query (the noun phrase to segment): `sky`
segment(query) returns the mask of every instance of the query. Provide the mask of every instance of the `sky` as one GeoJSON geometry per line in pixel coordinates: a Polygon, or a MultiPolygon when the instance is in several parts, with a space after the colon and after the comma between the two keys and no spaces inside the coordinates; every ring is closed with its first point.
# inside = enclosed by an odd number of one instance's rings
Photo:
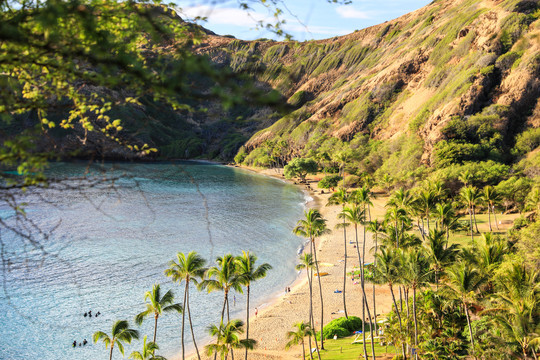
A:
{"type": "Polygon", "coordinates": [[[178,0],[176,4],[181,8],[180,15],[187,20],[197,17],[205,17],[207,21],[197,21],[204,27],[220,35],[232,35],[239,39],[248,40],[263,38],[280,39],[275,33],[262,29],[257,29],[257,22],[275,23],[273,16],[273,9],[267,9],[259,4],[264,1],[268,4],[277,3],[277,7],[283,11],[280,18],[286,22],[282,27],[288,33],[292,35],[295,40],[301,41],[315,39],[323,39],[346,34],[393,19],[427,5],[433,0],[352,0],[350,5],[344,5],[345,0],[338,0],[337,5],[326,0],[192,0],[182,1],[178,0]],[[240,3],[248,3],[252,9],[247,11],[240,8],[240,3]]]}

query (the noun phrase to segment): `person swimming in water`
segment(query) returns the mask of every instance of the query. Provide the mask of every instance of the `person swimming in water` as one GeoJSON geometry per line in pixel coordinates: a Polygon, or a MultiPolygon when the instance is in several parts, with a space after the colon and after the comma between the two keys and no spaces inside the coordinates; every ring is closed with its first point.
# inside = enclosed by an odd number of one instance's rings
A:
{"type": "Polygon", "coordinates": [[[77,343],[75,339],[72,344],[73,347],[76,347],[77,345],[77,343]]]}
{"type": "Polygon", "coordinates": [[[92,312],[91,309],[88,313],[89,317],[92,317],[92,312]]]}
{"type": "Polygon", "coordinates": [[[87,317],[88,315],[86,311],[84,314],[84,317],[87,317]]]}
{"type": "Polygon", "coordinates": [[[88,343],[86,339],[84,339],[83,342],[83,346],[84,346],[88,343]]]}

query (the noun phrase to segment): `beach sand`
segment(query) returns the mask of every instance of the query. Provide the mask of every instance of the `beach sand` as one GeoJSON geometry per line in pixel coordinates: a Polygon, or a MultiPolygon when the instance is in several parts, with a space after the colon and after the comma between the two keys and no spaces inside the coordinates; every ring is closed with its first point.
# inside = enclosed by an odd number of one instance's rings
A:
{"type": "MultiPolygon", "coordinates": [[[[304,272],[291,288],[291,293],[284,294],[264,307],[259,307],[257,316],[255,318],[255,303],[251,309],[250,320],[250,337],[258,341],[255,350],[249,352],[248,359],[296,359],[301,358],[301,346],[295,346],[285,351],[285,345],[288,341],[286,336],[287,332],[293,330],[294,323],[301,321],[308,321],[309,307],[309,290],[307,277],[304,272]]],[[[332,232],[316,240],[317,254],[321,272],[328,272],[327,276],[321,277],[324,308],[324,323],[343,316],[343,295],[333,291],[343,289],[344,248],[343,229],[335,229],[338,222],[337,215],[341,210],[341,206],[325,206],[330,195],[327,189],[323,195],[316,187],[316,183],[312,183],[310,191],[302,184],[303,189],[308,192],[314,200],[309,206],[318,209],[327,221],[327,226],[332,232]]],[[[347,277],[346,289],[347,307],[348,315],[362,317],[361,294],[360,284],[354,284],[350,277],[347,277]]],[[[375,290],[376,294],[376,306],[377,314],[383,314],[390,311],[392,302],[388,286],[377,286],[375,290]]],[[[347,227],[347,273],[359,265],[358,257],[354,243],[355,237],[354,227],[347,227]]],[[[320,330],[320,301],[317,278],[313,280],[313,297],[314,315],[317,330],[320,330]]],[[[372,248],[374,244],[371,234],[366,233],[366,262],[373,262],[373,255],[367,251],[372,248]]],[[[264,175],[277,177],[284,179],[276,169],[264,170],[251,170],[264,175]]],[[[373,311],[372,298],[372,284],[366,284],[366,292],[371,311],[373,311]]],[[[359,225],[358,232],[359,244],[363,239],[363,229],[359,225]]],[[[235,351],[235,359],[244,358],[244,351],[235,351]]],[[[304,251],[309,251],[308,245],[304,251]]],[[[203,349],[203,343],[198,348],[203,349]]]]}

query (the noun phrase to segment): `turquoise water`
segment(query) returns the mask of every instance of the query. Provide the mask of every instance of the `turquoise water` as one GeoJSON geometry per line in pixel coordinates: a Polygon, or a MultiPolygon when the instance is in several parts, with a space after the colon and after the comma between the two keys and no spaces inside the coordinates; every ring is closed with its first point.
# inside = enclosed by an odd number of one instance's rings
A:
{"type": "MultiPolygon", "coordinates": [[[[24,360],[91,359],[106,358],[108,354],[102,343],[92,344],[91,336],[97,329],[109,333],[115,319],[128,319],[134,326],[133,317],[144,309],[144,292],[159,282],[164,290],[173,289],[180,303],[183,291],[162,274],[177,252],[196,251],[209,260],[229,252],[238,254],[247,249],[257,254],[260,263],[267,262],[273,266],[267,277],[252,287],[252,308],[262,305],[297,277],[294,267],[297,251],[303,240],[292,235],[291,230],[302,215],[306,199],[305,195],[293,186],[278,180],[227,167],[204,163],[184,162],[176,163],[104,165],[108,177],[119,176],[114,185],[98,184],[82,191],[82,184],[74,180],[68,183],[69,189],[52,189],[20,195],[26,203],[27,220],[21,222],[6,205],[0,207],[0,216],[7,225],[19,229],[19,234],[4,227],[0,233],[2,261],[0,297],[0,359],[24,360]],[[89,310],[103,314],[96,319],[82,316],[89,310]],[[72,342],[90,341],[87,346],[72,348],[72,342]]],[[[196,333],[202,344],[207,341],[205,328],[209,324],[219,322],[223,293],[200,293],[192,289],[191,307],[196,333]]],[[[167,314],[159,319],[157,341],[161,348],[159,354],[170,357],[180,351],[180,315],[167,314]]],[[[84,163],[54,164],[50,172],[53,177],[79,176],[88,171],[96,177],[100,176],[100,168],[95,166],[88,169],[84,163]]],[[[245,297],[236,293],[236,305],[231,308],[235,317],[244,318],[245,297]]],[[[147,334],[151,339],[153,332],[153,319],[149,318],[139,329],[142,335],[147,334]]],[[[142,347],[140,340],[126,347],[126,356],[142,347]]],[[[191,348],[191,336],[186,332],[187,342],[191,348]]],[[[121,358],[116,349],[114,358],[121,358]]]]}

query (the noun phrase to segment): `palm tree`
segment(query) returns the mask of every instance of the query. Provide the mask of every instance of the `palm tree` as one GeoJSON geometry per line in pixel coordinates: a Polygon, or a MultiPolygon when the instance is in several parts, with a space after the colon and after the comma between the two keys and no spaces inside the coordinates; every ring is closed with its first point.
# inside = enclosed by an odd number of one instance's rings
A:
{"type": "Polygon", "coordinates": [[[342,207],[342,213],[338,214],[338,218],[342,218],[343,222],[337,226],[343,228],[344,244],[344,263],[343,286],[343,290],[342,294],[343,298],[344,313],[346,318],[348,318],[346,303],[346,288],[347,266],[347,248],[346,227],[349,225],[346,221],[347,217],[344,213],[345,205],[349,200],[349,195],[345,189],[341,188],[329,197],[327,205],[336,205],[340,204],[342,207]]]}
{"type": "MultiPolygon", "coordinates": [[[[181,284],[182,281],[185,281],[185,286],[183,304],[183,309],[187,309],[188,316],[193,342],[197,353],[197,357],[200,359],[199,351],[196,342],[194,334],[191,316],[189,298],[189,285],[192,281],[195,285],[199,284],[198,279],[203,279],[206,269],[204,268],[206,261],[193,250],[186,255],[180,252],[177,253],[177,263],[173,259],[169,264],[169,268],[165,270],[165,275],[172,278],[172,280],[181,284]]],[[[183,312],[182,317],[181,342],[182,340],[182,358],[185,359],[184,333],[185,325],[185,312],[183,312]]]]}
{"type": "Polygon", "coordinates": [[[242,294],[242,281],[237,272],[237,264],[236,259],[232,254],[227,254],[222,257],[217,257],[216,262],[218,266],[215,266],[208,269],[206,273],[207,279],[200,284],[200,288],[205,289],[209,292],[216,291],[216,290],[224,292],[224,301],[221,316],[221,324],[224,320],[225,308],[227,311],[227,321],[230,321],[229,303],[228,296],[231,289],[233,289],[242,294]]]}
{"type": "MultiPolygon", "coordinates": [[[[315,266],[312,254],[305,253],[299,256],[300,263],[296,266],[296,270],[301,270],[305,269],[307,274],[309,290],[309,300],[310,304],[309,313],[309,325],[312,330],[314,326],[313,308],[312,293],[312,271],[315,266]]],[[[320,360],[320,354],[318,346],[316,336],[314,339],[318,357],[320,360]]],[[[311,334],[308,334],[309,347],[311,350],[311,334]]],[[[310,358],[313,358],[312,352],[310,350],[310,358]]]]}
{"type": "MultiPolygon", "coordinates": [[[[376,256],[378,252],[378,234],[384,234],[384,229],[382,224],[376,219],[369,222],[368,225],[368,231],[372,232],[375,238],[374,259],[374,269],[377,265],[377,258],[376,256]]],[[[374,319],[375,329],[377,326],[377,319],[376,304],[376,300],[375,281],[372,285],[373,303],[373,307],[374,319]]]]}
{"type": "Polygon", "coordinates": [[[295,331],[291,331],[287,332],[287,337],[289,340],[284,348],[288,349],[292,346],[301,343],[302,345],[302,355],[303,353],[302,359],[305,359],[305,351],[304,338],[307,336],[311,337],[311,336],[315,335],[313,330],[311,329],[310,325],[304,322],[299,322],[294,324],[295,331]]]}
{"type": "Polygon", "coordinates": [[[500,196],[493,186],[489,185],[483,188],[482,199],[485,203],[488,209],[488,213],[489,231],[492,232],[491,217],[491,213],[493,213],[495,219],[495,223],[498,230],[498,224],[496,219],[495,208],[495,204],[500,200],[500,196]]]}
{"type": "MultiPolygon", "coordinates": [[[[365,291],[365,275],[364,271],[366,240],[366,226],[363,226],[363,239],[362,254],[360,263],[362,299],[362,318],[365,319],[365,312],[367,312],[371,323],[371,315],[365,291]]],[[[369,206],[372,205],[370,194],[370,190],[366,187],[362,187],[361,189],[355,190],[351,196],[351,198],[356,205],[363,206],[363,214],[364,212],[363,223],[367,224],[366,214],[369,213],[369,206]]],[[[371,324],[370,329],[373,358],[375,358],[373,327],[371,324]]],[[[364,338],[364,347],[366,346],[365,341],[365,323],[364,320],[362,324],[363,328],[362,331],[364,338]]],[[[367,360],[367,354],[364,348],[364,355],[367,360]]],[[[357,245],[357,252],[360,259],[359,250],[357,245]]]]}
{"type": "MultiPolygon", "coordinates": [[[[249,339],[249,319],[250,301],[250,288],[251,282],[256,281],[265,277],[267,272],[273,267],[267,263],[265,263],[257,267],[255,265],[257,258],[254,254],[250,254],[249,251],[242,251],[243,255],[236,258],[237,275],[239,276],[242,285],[246,286],[247,294],[246,319],[246,340],[249,339]]],[[[248,352],[248,348],[246,348],[245,359],[247,360],[248,352]]]]}
{"type": "MultiPolygon", "coordinates": [[[[318,210],[313,209],[309,209],[304,212],[305,219],[298,220],[296,227],[292,230],[294,234],[305,237],[310,239],[310,253],[313,255],[317,274],[320,274],[317,258],[317,252],[315,251],[315,239],[328,231],[326,227],[326,221],[322,216],[318,210]]],[[[324,308],[322,291],[321,276],[317,276],[318,280],[321,306],[321,349],[324,349],[324,338],[323,334],[324,314],[324,308]]]]}
{"type": "Polygon", "coordinates": [[[421,215],[422,224],[424,224],[424,217],[426,218],[427,230],[428,234],[430,230],[430,215],[435,207],[437,198],[435,194],[432,190],[428,189],[422,189],[419,193],[415,200],[415,203],[421,215]]]}
{"type": "Polygon", "coordinates": [[[95,344],[100,340],[104,342],[106,348],[110,347],[110,360],[112,359],[113,349],[115,345],[117,346],[122,355],[124,355],[124,348],[123,343],[129,344],[134,339],[139,339],[139,333],[137,330],[129,328],[128,321],[124,320],[117,320],[112,327],[111,336],[101,331],[98,331],[93,334],[93,340],[95,344]]]}
{"type": "MultiPolygon", "coordinates": [[[[388,284],[392,297],[395,312],[398,318],[399,327],[400,333],[403,333],[402,321],[400,311],[398,307],[393,289],[393,285],[397,280],[397,271],[398,266],[397,261],[397,257],[395,253],[396,250],[391,248],[381,248],[380,253],[376,255],[378,265],[374,270],[374,281],[379,284],[388,284]]],[[[405,360],[406,358],[406,354],[405,345],[403,342],[402,347],[402,355],[405,360]]]]}
{"type": "MultiPolygon", "coordinates": [[[[409,218],[407,216],[406,210],[400,207],[391,206],[386,212],[385,215],[385,220],[388,224],[388,222],[393,223],[395,234],[395,247],[398,248],[400,247],[400,240],[402,233],[403,235],[403,230],[401,232],[399,231],[400,227],[403,229],[404,224],[409,222],[409,218]]],[[[424,236],[424,231],[425,230],[421,229],[422,236],[424,236]]]]}
{"type": "Polygon", "coordinates": [[[458,251],[458,247],[457,244],[453,244],[449,247],[447,246],[447,242],[444,231],[436,230],[432,230],[424,243],[425,252],[430,262],[435,274],[435,279],[437,290],[439,285],[439,274],[443,271],[445,266],[455,259],[458,251]]]}
{"type": "Polygon", "coordinates": [[[474,179],[474,178],[473,174],[470,171],[466,170],[458,176],[458,180],[462,182],[464,186],[465,187],[469,186],[470,182],[471,184],[474,179]]]}
{"type": "MultiPolygon", "coordinates": [[[[468,186],[460,189],[460,196],[462,201],[467,207],[469,214],[470,218],[470,222],[471,240],[474,245],[474,240],[473,215],[474,217],[474,224],[476,224],[475,213],[475,208],[480,197],[480,195],[477,188],[472,186],[468,186]]],[[[476,230],[478,233],[478,229],[476,226],[476,230]]]]}
{"type": "MultiPolygon", "coordinates": [[[[496,281],[498,290],[494,295],[496,303],[496,307],[485,312],[493,312],[495,321],[501,329],[504,337],[503,341],[507,344],[514,345],[521,350],[522,355],[525,360],[528,358],[530,352],[536,360],[536,350],[540,340],[539,329],[538,325],[540,321],[540,304],[539,297],[540,289],[538,272],[534,271],[528,271],[524,264],[513,263],[509,269],[500,275],[496,281]]],[[[510,354],[517,358],[519,354],[510,354]]],[[[511,349],[512,345],[507,348],[511,349]]]]}
{"type": "Polygon", "coordinates": [[[232,358],[234,359],[234,355],[233,350],[245,348],[248,349],[253,349],[256,341],[252,339],[241,339],[240,336],[243,332],[243,321],[236,319],[229,321],[224,326],[223,322],[218,326],[212,325],[207,328],[210,335],[216,338],[216,343],[207,345],[205,347],[207,355],[208,356],[220,354],[221,359],[227,359],[229,353],[231,353],[232,358]]]}
{"type": "Polygon", "coordinates": [[[136,351],[132,352],[129,357],[130,358],[137,360],[166,360],[166,358],[158,355],[155,355],[155,351],[159,349],[159,348],[155,342],[148,342],[147,344],[147,336],[144,336],[142,352],[136,351]]]}
{"type": "Polygon", "coordinates": [[[418,348],[418,326],[416,304],[416,290],[422,288],[427,284],[429,273],[429,265],[427,260],[419,250],[411,250],[405,254],[405,277],[406,281],[413,291],[413,313],[415,333],[415,348],[418,348]]]}
{"type": "Polygon", "coordinates": [[[475,301],[475,293],[480,287],[484,280],[479,274],[477,269],[473,268],[469,263],[462,261],[447,269],[447,283],[444,291],[452,298],[458,300],[463,306],[467,321],[471,344],[471,350],[474,357],[474,338],[471,325],[469,311],[469,305],[475,301]]]}
{"type": "Polygon", "coordinates": [[[135,316],[135,321],[137,325],[141,325],[145,318],[151,314],[153,314],[155,319],[153,343],[157,342],[156,341],[158,318],[165,312],[174,312],[183,313],[183,308],[179,303],[173,304],[174,300],[174,295],[171,290],[167,291],[162,298],[159,284],[155,284],[152,289],[152,291],[145,291],[144,300],[150,300],[150,302],[146,304],[147,309],[135,316]]]}
{"type": "Polygon", "coordinates": [[[446,234],[446,240],[449,240],[449,231],[455,229],[458,223],[458,219],[452,206],[452,204],[448,203],[438,203],[435,207],[434,213],[437,220],[437,224],[440,225],[441,230],[444,230],[446,234]]]}

